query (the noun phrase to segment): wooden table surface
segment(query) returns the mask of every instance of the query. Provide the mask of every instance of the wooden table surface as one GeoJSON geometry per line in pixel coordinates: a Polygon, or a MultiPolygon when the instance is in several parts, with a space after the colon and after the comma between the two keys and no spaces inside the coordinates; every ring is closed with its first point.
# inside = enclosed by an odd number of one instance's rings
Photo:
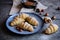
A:
{"type": "Polygon", "coordinates": [[[55,20],[55,22],[59,27],[58,31],[55,33],[50,35],[46,35],[38,32],[38,33],[31,35],[23,36],[15,34],[9,31],[6,27],[5,23],[7,19],[9,16],[10,15],[8,15],[12,5],[11,6],[12,2],[11,3],[12,0],[9,1],[9,2],[7,0],[5,0],[5,1],[4,3],[4,0],[3,0],[1,1],[0,2],[1,6],[0,4],[0,40],[60,40],[60,10],[58,11],[54,9],[57,8],[59,5],[60,7],[60,0],[40,0],[41,3],[47,6],[48,6],[48,10],[47,8],[44,12],[45,15],[46,12],[49,13],[50,18],[51,17],[55,15],[56,16],[58,20],[55,20]],[[8,2],[8,4],[6,4],[7,2],[8,2]]]}

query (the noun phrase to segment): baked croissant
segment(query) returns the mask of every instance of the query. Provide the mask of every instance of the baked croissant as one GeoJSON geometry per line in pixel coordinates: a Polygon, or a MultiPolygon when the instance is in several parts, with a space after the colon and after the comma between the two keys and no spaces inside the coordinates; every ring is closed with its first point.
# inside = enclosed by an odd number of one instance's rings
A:
{"type": "Polygon", "coordinates": [[[25,23],[23,22],[19,24],[16,26],[24,30],[26,30],[32,32],[33,32],[33,28],[32,25],[31,25],[26,22],[25,23]]]}
{"type": "Polygon", "coordinates": [[[26,21],[24,19],[17,17],[16,16],[10,24],[12,26],[14,26],[20,23],[26,21]]]}
{"type": "Polygon", "coordinates": [[[58,30],[58,26],[55,24],[51,24],[50,23],[49,28],[48,27],[45,31],[46,34],[50,34],[56,32],[58,30]]]}
{"type": "Polygon", "coordinates": [[[26,22],[27,21],[31,24],[35,26],[39,25],[38,24],[38,22],[34,17],[30,17],[30,16],[26,18],[26,22]]]}
{"type": "Polygon", "coordinates": [[[19,15],[19,17],[24,19],[24,20],[30,15],[23,13],[19,15]]]}

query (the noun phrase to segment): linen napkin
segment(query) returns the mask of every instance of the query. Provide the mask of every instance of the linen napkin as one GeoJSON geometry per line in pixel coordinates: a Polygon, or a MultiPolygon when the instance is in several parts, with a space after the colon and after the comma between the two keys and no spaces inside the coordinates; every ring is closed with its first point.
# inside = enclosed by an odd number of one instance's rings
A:
{"type": "MultiPolygon", "coordinates": [[[[20,4],[20,0],[16,1],[18,0],[12,0],[14,1],[13,4],[13,5],[10,11],[9,15],[12,15],[19,12],[19,9],[15,7],[20,4]]],[[[37,7],[35,8],[43,9],[47,9],[48,7],[43,5],[42,3],[38,2],[37,7]]],[[[34,12],[34,10],[32,9],[22,8],[20,12],[34,12]]]]}

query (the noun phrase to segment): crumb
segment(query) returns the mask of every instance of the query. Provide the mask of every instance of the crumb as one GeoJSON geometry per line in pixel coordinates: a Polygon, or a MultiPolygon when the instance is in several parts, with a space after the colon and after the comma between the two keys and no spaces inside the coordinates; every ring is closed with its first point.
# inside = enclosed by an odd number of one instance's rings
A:
{"type": "Polygon", "coordinates": [[[54,15],[51,19],[55,20],[56,18],[54,15]]]}

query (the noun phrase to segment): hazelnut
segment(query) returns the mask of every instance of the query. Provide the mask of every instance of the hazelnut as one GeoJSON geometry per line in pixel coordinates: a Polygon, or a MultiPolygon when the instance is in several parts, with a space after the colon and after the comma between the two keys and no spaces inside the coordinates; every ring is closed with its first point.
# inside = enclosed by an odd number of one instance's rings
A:
{"type": "Polygon", "coordinates": [[[60,10],[60,7],[57,7],[56,10],[60,10]]]}
{"type": "Polygon", "coordinates": [[[20,28],[16,27],[17,30],[20,30],[18,29],[20,28]]]}
{"type": "Polygon", "coordinates": [[[21,32],[23,31],[21,28],[17,27],[16,28],[17,30],[21,32]]]}
{"type": "Polygon", "coordinates": [[[50,19],[55,20],[57,18],[54,16],[50,19]]]}
{"type": "Polygon", "coordinates": [[[47,13],[43,16],[48,16],[50,14],[47,13]]]}
{"type": "Polygon", "coordinates": [[[50,23],[52,21],[50,19],[44,18],[44,22],[46,23],[50,23]]]}
{"type": "Polygon", "coordinates": [[[44,12],[43,8],[42,10],[41,8],[40,12],[44,12]]]}
{"type": "Polygon", "coordinates": [[[39,9],[36,9],[36,12],[40,12],[39,9]]]}
{"type": "Polygon", "coordinates": [[[18,30],[21,32],[24,30],[20,29],[18,30]]]}

